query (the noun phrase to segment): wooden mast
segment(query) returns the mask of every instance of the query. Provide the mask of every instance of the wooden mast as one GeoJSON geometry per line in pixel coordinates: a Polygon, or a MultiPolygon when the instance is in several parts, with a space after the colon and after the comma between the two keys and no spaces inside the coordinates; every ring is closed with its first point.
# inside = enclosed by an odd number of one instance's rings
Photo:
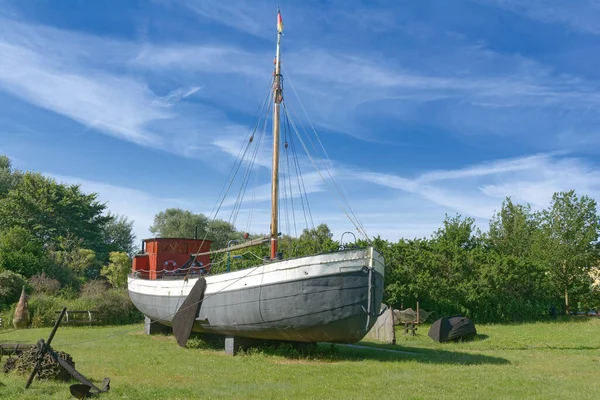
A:
{"type": "Polygon", "coordinates": [[[280,118],[280,104],[282,100],[281,75],[280,72],[280,42],[283,29],[283,25],[280,13],[278,9],[277,38],[277,44],[275,64],[275,70],[273,92],[274,105],[273,126],[273,151],[272,174],[271,224],[270,228],[271,248],[271,259],[275,259],[277,254],[278,246],[278,211],[279,177],[280,118]]]}

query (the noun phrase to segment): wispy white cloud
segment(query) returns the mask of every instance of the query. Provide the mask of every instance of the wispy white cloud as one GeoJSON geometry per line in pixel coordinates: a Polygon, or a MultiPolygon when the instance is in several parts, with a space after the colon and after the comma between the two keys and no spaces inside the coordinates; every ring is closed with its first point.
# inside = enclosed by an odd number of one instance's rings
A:
{"type": "Polygon", "coordinates": [[[600,200],[600,174],[594,166],[580,159],[554,156],[546,154],[507,160],[500,160],[482,165],[475,165],[458,170],[438,171],[425,172],[413,180],[392,174],[365,172],[355,174],[359,179],[382,186],[396,189],[402,192],[415,194],[437,205],[456,212],[483,219],[490,218],[495,210],[499,209],[503,199],[510,196],[516,201],[530,204],[537,210],[549,205],[553,192],[573,190],[600,200]]]}
{"type": "Polygon", "coordinates": [[[209,143],[220,129],[236,129],[224,113],[205,104],[188,103],[182,101],[199,92],[202,86],[190,85],[176,87],[163,95],[154,92],[143,77],[126,73],[116,68],[110,60],[123,67],[139,53],[137,47],[127,42],[120,42],[42,26],[25,24],[3,19],[0,30],[0,89],[28,103],[57,113],[80,123],[87,129],[91,129],[142,145],[192,157],[213,157],[208,151],[197,152],[190,150],[209,143]]]}
{"type": "Polygon", "coordinates": [[[275,23],[275,13],[272,7],[269,9],[266,2],[249,2],[241,0],[232,0],[227,2],[210,0],[182,0],[178,2],[188,8],[202,17],[217,23],[260,37],[265,37],[274,31],[275,23]],[[267,24],[268,16],[271,16],[272,24],[267,24]]]}
{"type": "Polygon", "coordinates": [[[147,122],[173,117],[163,110],[148,105],[153,96],[146,86],[133,80],[97,73],[91,76],[73,70],[67,71],[47,58],[31,51],[0,42],[0,52],[4,55],[0,59],[0,83],[3,89],[22,99],[40,107],[45,108],[73,119],[85,125],[143,145],[147,141],[161,145],[161,141],[144,127],[147,122]]]}
{"type": "Polygon", "coordinates": [[[169,93],[165,96],[155,98],[151,104],[166,107],[170,107],[182,100],[194,94],[199,91],[203,87],[197,86],[188,89],[180,88],[174,90],[169,93]]]}
{"type": "Polygon", "coordinates": [[[573,30],[596,34],[600,34],[600,3],[594,0],[580,1],[566,1],[558,0],[534,1],[512,0],[473,0],[479,3],[496,6],[514,12],[525,15],[530,18],[542,21],[548,23],[557,23],[566,25],[573,30]]]}

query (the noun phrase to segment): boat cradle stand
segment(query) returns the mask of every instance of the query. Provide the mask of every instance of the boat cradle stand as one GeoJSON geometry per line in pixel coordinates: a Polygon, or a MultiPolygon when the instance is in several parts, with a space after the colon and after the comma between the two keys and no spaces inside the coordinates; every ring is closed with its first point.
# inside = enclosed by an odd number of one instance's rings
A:
{"type": "Polygon", "coordinates": [[[254,347],[277,347],[280,345],[288,345],[293,347],[301,353],[310,352],[316,348],[317,344],[314,342],[304,342],[286,341],[278,340],[258,339],[234,336],[225,336],[225,353],[233,356],[237,355],[239,351],[244,351],[254,347]]]}

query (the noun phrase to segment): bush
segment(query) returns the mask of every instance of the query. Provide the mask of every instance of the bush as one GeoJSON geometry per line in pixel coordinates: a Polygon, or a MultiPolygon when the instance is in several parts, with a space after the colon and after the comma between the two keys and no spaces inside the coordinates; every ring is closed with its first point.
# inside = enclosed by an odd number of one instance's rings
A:
{"type": "Polygon", "coordinates": [[[123,252],[111,252],[109,257],[110,263],[102,268],[101,275],[106,277],[113,287],[120,288],[127,287],[127,276],[131,269],[131,260],[128,254],[123,252]]]}
{"type": "Polygon", "coordinates": [[[99,298],[95,308],[98,312],[98,317],[102,322],[104,324],[109,324],[113,325],[120,324],[127,324],[139,322],[143,321],[143,314],[139,312],[130,299],[127,290],[114,288],[106,291],[105,295],[99,298]]]}
{"type": "Polygon", "coordinates": [[[43,247],[28,231],[21,227],[16,226],[0,233],[0,269],[10,270],[29,277],[41,271],[47,261],[43,247]]]}
{"type": "Polygon", "coordinates": [[[12,304],[18,302],[23,286],[26,286],[26,282],[25,278],[21,275],[11,271],[6,271],[0,272],[0,309],[6,308],[12,304]]]}
{"type": "Polygon", "coordinates": [[[40,295],[35,295],[30,298],[28,307],[31,318],[31,327],[35,328],[40,327],[52,326],[55,322],[58,315],[55,311],[60,311],[63,307],[68,306],[65,300],[61,298],[45,294],[38,294],[40,295]]]}
{"type": "Polygon", "coordinates": [[[55,294],[60,290],[61,286],[59,281],[50,277],[43,271],[42,274],[32,276],[29,280],[29,284],[33,289],[35,293],[42,294],[40,293],[49,294],[55,294]]]}
{"type": "Polygon", "coordinates": [[[94,299],[102,297],[107,291],[109,286],[107,282],[103,280],[91,280],[84,284],[80,291],[80,296],[82,297],[94,299]]]}

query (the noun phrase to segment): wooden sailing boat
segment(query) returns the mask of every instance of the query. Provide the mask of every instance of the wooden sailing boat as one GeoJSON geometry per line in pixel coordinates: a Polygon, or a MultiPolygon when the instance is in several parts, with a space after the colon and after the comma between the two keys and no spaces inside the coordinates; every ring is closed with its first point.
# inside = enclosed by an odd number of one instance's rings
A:
{"type": "Polygon", "coordinates": [[[273,145],[271,199],[271,223],[269,236],[223,250],[209,251],[210,241],[162,238],[146,240],[146,253],[134,257],[133,274],[128,277],[129,295],[135,306],[153,322],[171,326],[175,315],[199,280],[205,279],[206,284],[199,308],[194,309],[193,331],[248,338],[310,342],[352,343],[361,340],[375,323],[382,301],[384,277],[384,258],[372,247],[356,248],[302,257],[284,259],[278,251],[279,152],[280,146],[280,111],[282,99],[280,48],[283,26],[280,13],[278,11],[278,28],[273,91],[273,145]],[[178,264],[175,256],[189,256],[191,248],[198,249],[186,265],[197,271],[210,263],[209,254],[259,244],[270,242],[270,259],[261,264],[237,271],[205,276],[191,275],[172,277],[160,273],[160,268],[178,264]]]}

